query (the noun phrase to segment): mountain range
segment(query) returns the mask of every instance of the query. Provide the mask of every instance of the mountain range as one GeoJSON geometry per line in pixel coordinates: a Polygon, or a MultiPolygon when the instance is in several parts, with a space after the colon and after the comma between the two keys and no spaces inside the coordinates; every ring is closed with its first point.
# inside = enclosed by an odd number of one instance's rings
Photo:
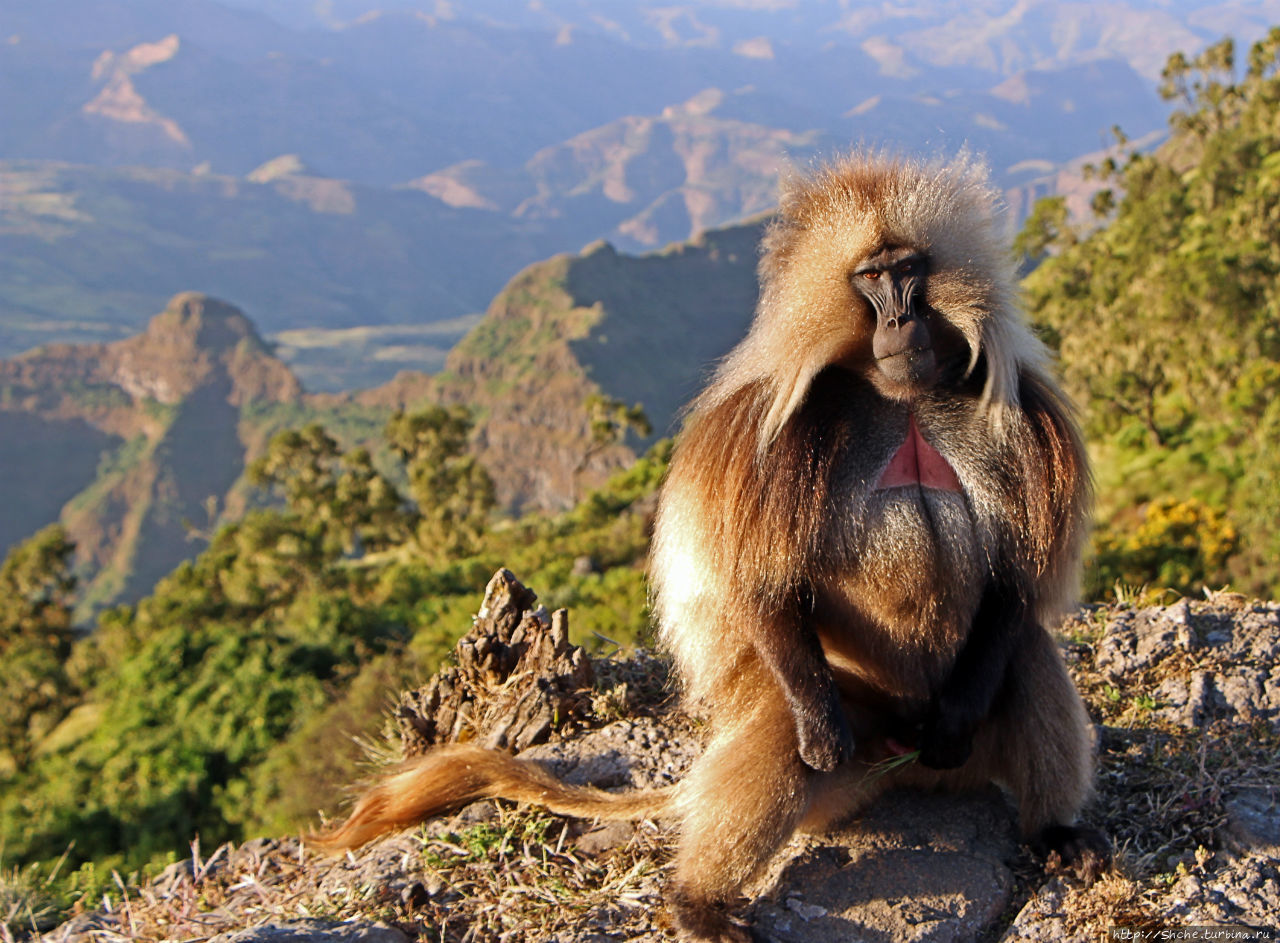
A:
{"type": "Polygon", "coordinates": [[[565,507],[645,443],[593,450],[584,402],[596,392],[643,406],[660,435],[711,364],[741,333],[751,312],[759,222],[786,174],[855,143],[945,154],[966,147],[984,153],[1017,225],[1036,196],[1064,191],[1082,206],[1089,187],[1068,169],[1106,146],[1108,127],[1153,139],[1165,121],[1155,90],[1166,52],[1199,47],[1226,29],[1247,40],[1280,13],[1280,0],[1215,5],[1130,1],[1105,7],[1038,0],[988,0],[959,16],[951,5],[925,0],[906,9],[828,2],[713,0],[675,4],[548,0],[538,4],[406,2],[386,11],[365,1],[71,0],[0,10],[0,358],[0,436],[4,494],[0,547],[59,517],[78,541],[88,607],[139,597],[213,526],[253,501],[241,472],[276,429],[321,417],[351,442],[373,437],[391,410],[425,402],[466,403],[479,418],[474,444],[508,509],[565,507]]]}
{"type": "MultiPolygon", "coordinates": [[[[569,0],[534,5],[403,3],[391,10],[364,3],[332,4],[326,28],[305,12],[316,5],[284,2],[274,5],[289,27],[259,12],[209,0],[117,2],[66,0],[55,9],[31,5],[5,12],[0,68],[6,79],[2,156],[107,164],[141,163],[187,170],[206,161],[215,172],[243,175],[277,154],[297,153],[324,175],[391,186],[470,158],[514,168],[542,149],[629,115],[655,115],[710,88],[739,93],[736,118],[793,131],[821,129],[842,139],[892,140],[901,146],[958,146],[973,133],[984,151],[999,135],[970,122],[963,139],[938,140],[941,126],[921,111],[905,139],[860,108],[876,96],[948,102],[957,113],[973,119],[972,104],[956,99],[989,91],[1018,76],[1045,77],[1086,64],[1109,61],[1120,67],[1130,85],[1076,87],[1068,72],[1055,85],[1075,95],[1075,109],[1102,115],[1087,128],[1091,135],[1132,117],[1108,107],[1126,99],[1151,111],[1153,87],[1168,52],[1194,49],[1229,29],[1243,40],[1261,33],[1274,17],[1274,3],[1160,4],[1138,0],[1101,6],[1030,0],[970,4],[961,17],[952,4],[929,0],[898,11],[845,2],[632,4],[569,0]]],[[[1062,114],[1046,102],[1024,115],[1024,131],[1054,132],[1062,114]]]]}
{"type": "Polygon", "coordinates": [[[0,13],[0,357],[54,342],[110,342],[130,336],[175,293],[193,289],[236,301],[311,390],[343,390],[380,385],[401,369],[435,370],[489,301],[521,267],[604,237],[624,252],[655,249],[769,209],[786,174],[856,144],[947,154],[966,147],[985,155],[1018,220],[1035,197],[1062,187],[1062,168],[1106,146],[1113,124],[1139,140],[1160,132],[1166,114],[1154,91],[1167,53],[1201,46],[1228,30],[1247,40],[1280,14],[1277,0],[1222,4],[1127,2],[1103,6],[1034,0],[992,0],[965,8],[929,0],[905,8],[874,7],[841,0],[616,4],[597,0],[549,0],[526,7],[488,0],[462,5],[423,0],[383,8],[368,0],[236,2],[232,0],[66,0],[56,5],[13,5],[0,13]]]}
{"type": "Polygon", "coordinates": [[[375,444],[392,411],[434,403],[467,405],[477,418],[472,448],[494,477],[500,504],[511,511],[566,508],[644,448],[643,440],[594,448],[586,399],[596,393],[643,407],[658,436],[672,432],[678,410],[699,386],[709,366],[743,334],[754,306],[756,249],[763,221],[707,232],[696,241],[642,256],[620,254],[606,242],[528,266],[492,301],[486,314],[449,354],[439,375],[405,371],[387,385],[353,394],[309,394],[238,308],[200,293],[178,293],[139,335],[109,343],[53,344],[0,362],[0,439],[22,447],[0,450],[0,476],[7,496],[0,514],[0,553],[51,520],[62,520],[78,547],[78,568],[84,584],[82,615],[108,603],[138,599],[180,560],[194,556],[217,523],[237,517],[257,500],[242,474],[276,430],[320,420],[348,445],[375,444]]]}

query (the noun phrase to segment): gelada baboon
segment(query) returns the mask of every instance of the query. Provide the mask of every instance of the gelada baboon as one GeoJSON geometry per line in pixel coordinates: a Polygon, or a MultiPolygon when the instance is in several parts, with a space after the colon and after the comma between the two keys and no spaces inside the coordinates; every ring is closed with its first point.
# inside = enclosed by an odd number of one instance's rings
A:
{"type": "Polygon", "coordinates": [[[894,782],[963,788],[996,781],[1013,793],[1025,836],[1071,861],[1104,854],[1101,835],[1072,825],[1090,789],[1093,751],[1086,713],[1046,627],[1070,600],[1091,492],[1080,435],[1018,306],[1012,263],[983,170],[963,160],[947,167],[859,154],[792,185],[764,240],[756,320],[688,411],[660,502],[652,554],[652,578],[660,638],[674,659],[686,698],[710,720],[710,742],[685,779],[670,789],[617,795],[563,785],[533,764],[470,746],[450,746],[423,758],[366,794],[345,823],[324,838],[332,846],[349,846],[481,797],[508,797],[587,817],[667,814],[680,826],[670,899],[674,919],[688,940],[747,941],[750,932],[729,918],[725,908],[795,830],[824,828],[894,782]],[[887,775],[867,775],[872,763],[918,750],[918,757],[887,775]]]}

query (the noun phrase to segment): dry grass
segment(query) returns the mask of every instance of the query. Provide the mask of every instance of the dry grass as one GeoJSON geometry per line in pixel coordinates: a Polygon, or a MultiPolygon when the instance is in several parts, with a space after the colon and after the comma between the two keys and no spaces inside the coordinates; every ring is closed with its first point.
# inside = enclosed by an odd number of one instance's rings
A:
{"type": "Polygon", "coordinates": [[[628,840],[597,855],[575,849],[572,823],[537,810],[498,808],[493,819],[460,832],[425,839],[424,865],[430,881],[438,882],[422,915],[437,930],[440,940],[461,943],[549,938],[590,928],[635,934],[650,931],[661,902],[659,873],[668,856],[666,836],[654,823],[640,823],[628,840]]]}
{"type": "Polygon", "coordinates": [[[331,870],[327,863],[297,842],[287,841],[251,843],[240,848],[223,844],[206,858],[201,855],[198,843],[193,843],[190,860],[179,862],[140,887],[129,887],[117,878],[116,891],[103,894],[95,935],[100,939],[159,941],[206,939],[218,933],[261,925],[279,920],[320,919],[395,919],[396,912],[381,905],[375,888],[331,885],[325,879],[331,870]]]}
{"type": "MultiPolygon", "coordinates": [[[[120,881],[98,903],[89,928],[99,940],[192,941],[263,924],[303,920],[376,922],[397,927],[412,937],[437,943],[475,943],[543,939],[591,926],[642,933],[653,929],[660,906],[661,870],[667,858],[665,834],[652,823],[640,823],[628,839],[595,855],[576,848],[577,825],[537,810],[498,806],[476,823],[437,826],[388,841],[358,854],[333,860],[310,852],[304,844],[288,840],[221,846],[205,859],[194,844],[191,857],[137,888],[120,881]]],[[[23,936],[21,925],[4,936],[6,940],[23,936]]]]}
{"type": "Polygon", "coordinates": [[[13,867],[0,870],[0,938],[7,941],[37,932],[48,925],[58,912],[58,904],[54,891],[55,883],[70,850],[43,876],[39,865],[31,865],[23,868],[13,867]]]}
{"type": "Polygon", "coordinates": [[[676,708],[678,700],[671,681],[669,661],[648,649],[630,649],[624,658],[616,652],[606,657],[592,658],[596,681],[596,690],[591,699],[591,711],[596,724],[603,724],[626,717],[659,716],[676,708]]]}
{"type": "Polygon", "coordinates": [[[1167,916],[1175,901],[1174,884],[1190,872],[1209,878],[1223,865],[1222,834],[1228,817],[1224,802],[1233,790],[1280,782],[1280,735],[1266,722],[1244,727],[1238,722],[1215,721],[1199,729],[1190,729],[1160,716],[1157,692],[1168,679],[1188,680],[1194,671],[1226,669],[1213,649],[1204,647],[1167,656],[1154,668],[1126,675],[1122,691],[1096,668],[1094,647],[1108,619],[1123,606],[1099,610],[1066,626],[1071,671],[1100,731],[1096,795],[1084,817],[1111,837],[1116,854],[1112,870],[1091,886],[1068,885],[1060,907],[1069,927],[1083,938],[1115,926],[1150,928],[1167,927],[1167,916]]]}

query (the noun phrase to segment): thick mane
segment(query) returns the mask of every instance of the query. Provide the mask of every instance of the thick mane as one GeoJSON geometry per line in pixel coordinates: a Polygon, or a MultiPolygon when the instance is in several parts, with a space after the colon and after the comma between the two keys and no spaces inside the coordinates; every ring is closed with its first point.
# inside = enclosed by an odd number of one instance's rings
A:
{"type": "Polygon", "coordinates": [[[809,261],[815,242],[851,261],[888,246],[911,245],[929,251],[932,265],[926,301],[962,333],[970,348],[970,371],[984,356],[986,372],[984,401],[996,429],[1003,427],[1005,409],[1018,406],[1020,372],[1042,372],[1046,352],[1030,330],[1021,311],[1012,256],[998,221],[999,195],[989,184],[985,167],[967,159],[948,165],[856,154],[812,176],[792,182],[765,237],[759,270],[761,291],[757,317],[747,338],[728,356],[695,408],[710,406],[757,382],[767,385],[769,405],[758,431],[757,448],[766,448],[799,406],[817,374],[839,357],[848,339],[835,332],[822,310],[841,271],[833,266],[817,278],[809,261]]]}

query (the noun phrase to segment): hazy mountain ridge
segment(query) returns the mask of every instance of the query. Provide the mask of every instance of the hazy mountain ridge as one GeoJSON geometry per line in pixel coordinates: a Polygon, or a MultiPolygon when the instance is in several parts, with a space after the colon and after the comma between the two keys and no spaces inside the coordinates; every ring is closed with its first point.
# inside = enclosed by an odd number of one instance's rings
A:
{"type": "Polygon", "coordinates": [[[460,333],[444,331],[425,339],[336,338],[329,331],[437,323],[476,314],[522,266],[602,237],[630,250],[651,249],[760,212],[775,201],[777,180],[797,166],[861,143],[945,156],[964,148],[984,154],[1018,214],[1028,205],[1023,193],[1050,191],[1063,164],[1097,148],[1113,123],[1137,137],[1161,128],[1164,110],[1154,94],[1151,59],[1216,38],[1219,21],[1247,35],[1280,10],[1279,0],[1220,6],[1218,19],[1184,4],[1050,5],[1040,0],[980,3],[962,19],[941,2],[868,10],[849,3],[612,5],[576,0],[537,5],[408,3],[392,13],[358,0],[327,5],[327,16],[286,0],[249,9],[208,0],[179,3],[66,0],[57,17],[32,6],[0,16],[0,353],[55,341],[103,341],[128,336],[174,292],[195,288],[242,304],[267,336],[305,330],[282,350],[310,389],[337,390],[382,383],[399,368],[436,369],[460,333]]]}
{"type": "MultiPolygon", "coordinates": [[[[719,49],[766,57],[769,50],[785,44],[836,44],[862,48],[889,68],[951,62],[1009,73],[1075,60],[1083,49],[1129,61],[1151,80],[1158,77],[1166,53],[1174,48],[1189,48],[1227,33],[1250,39],[1263,32],[1276,15],[1276,4],[1139,0],[1109,4],[986,1],[966,5],[962,13],[952,4],[931,0],[905,6],[860,4],[849,0],[787,0],[765,4],[748,0],[693,0],[612,5],[587,0],[549,0],[533,5],[514,5],[495,0],[470,0],[464,15],[496,25],[562,34],[593,33],[642,47],[719,49]]],[[[385,7],[381,0],[334,0],[319,7],[304,0],[228,0],[235,6],[250,6],[296,28],[316,27],[335,28],[356,24],[385,7]]],[[[456,5],[429,0],[409,0],[397,6],[442,18],[464,16],[456,5]]]]}
{"type": "Polygon", "coordinates": [[[92,603],[135,599],[149,592],[154,582],[197,549],[188,540],[188,527],[209,525],[243,470],[246,452],[240,429],[242,408],[254,403],[295,403],[302,393],[298,381],[282,363],[272,357],[247,318],[232,307],[195,293],[176,296],[141,335],[109,344],[53,346],[0,363],[0,434],[20,448],[6,449],[5,466],[13,465],[13,477],[6,476],[6,513],[0,517],[0,543],[6,547],[60,516],[78,545],[80,564],[87,581],[85,599],[92,603]]]}
{"type": "Polygon", "coordinates": [[[420,178],[409,184],[455,206],[470,206],[520,220],[593,220],[600,234],[625,251],[650,249],[769,210],[776,204],[780,179],[788,167],[801,164],[832,143],[817,132],[794,132],[715,115],[727,95],[718,89],[708,89],[682,105],[668,107],[657,116],[628,116],[536,153],[519,171],[505,171],[472,160],[420,178]]]}
{"type": "MultiPolygon", "coordinates": [[[[739,57],[644,50],[594,35],[565,46],[546,31],[502,28],[474,20],[448,22],[402,13],[368,17],[339,31],[291,33],[275,28],[270,46],[257,37],[236,45],[234,32],[255,33],[258,26],[209,22],[164,9],[154,9],[126,31],[104,27],[103,36],[131,37],[88,53],[82,45],[41,28],[39,16],[24,24],[40,38],[28,41],[21,29],[7,31],[8,44],[0,45],[0,75],[12,71],[44,99],[44,107],[6,110],[0,156],[111,164],[134,161],[186,170],[206,160],[218,172],[242,175],[276,154],[297,151],[324,173],[386,187],[472,156],[513,165],[539,149],[628,113],[649,113],[686,98],[720,78],[738,84],[750,81],[739,57]],[[131,141],[117,136],[137,129],[124,112],[112,123],[100,109],[86,110],[131,62],[130,85],[144,104],[180,127],[191,146],[174,150],[174,141],[131,141]],[[135,49],[159,44],[173,47],[170,55],[141,67],[135,49]],[[61,92],[56,97],[42,90],[52,84],[61,92]]],[[[78,12],[91,22],[104,19],[101,5],[82,0],[78,12]]],[[[186,5],[212,15],[223,12],[210,0],[186,5]]]]}
{"type": "MultiPolygon", "coordinates": [[[[248,63],[206,49],[199,38],[154,32],[132,47],[107,48],[83,71],[81,101],[53,103],[41,113],[20,116],[48,128],[34,131],[18,121],[0,155],[108,164],[134,162],[185,170],[201,164],[238,176],[279,153],[298,152],[321,173],[387,187],[475,159],[499,168],[519,167],[539,151],[628,116],[658,115],[712,89],[736,98],[731,118],[797,133],[823,132],[838,140],[893,141],[897,146],[974,147],[1026,156],[1004,139],[1008,130],[988,120],[994,91],[1010,78],[1036,89],[1070,87],[1095,110],[1105,102],[1110,120],[1159,124],[1151,71],[1136,67],[1131,56],[1110,51],[1105,36],[1076,37],[1062,54],[1028,55],[1009,64],[949,62],[957,45],[906,39],[917,64],[899,69],[884,62],[893,40],[763,42],[767,55],[745,55],[712,47],[646,48],[585,30],[561,34],[401,13],[379,14],[310,40],[306,53],[273,51],[248,63]],[[916,118],[916,126],[888,127],[864,106],[877,96],[890,96],[916,118]],[[941,124],[920,108],[935,99],[951,112],[941,124]],[[1106,82],[1092,80],[1086,67],[1103,63],[1112,70],[1106,82]]],[[[1022,145],[1047,133],[1061,147],[1057,102],[1046,99],[1037,111],[1018,115],[1022,145]]],[[[1140,47],[1147,56],[1199,45],[1204,39],[1183,29],[1140,47]]],[[[1033,46],[1063,27],[1051,23],[1018,27],[1037,34],[1033,46]]],[[[930,29],[953,40],[954,23],[930,29]]]]}

